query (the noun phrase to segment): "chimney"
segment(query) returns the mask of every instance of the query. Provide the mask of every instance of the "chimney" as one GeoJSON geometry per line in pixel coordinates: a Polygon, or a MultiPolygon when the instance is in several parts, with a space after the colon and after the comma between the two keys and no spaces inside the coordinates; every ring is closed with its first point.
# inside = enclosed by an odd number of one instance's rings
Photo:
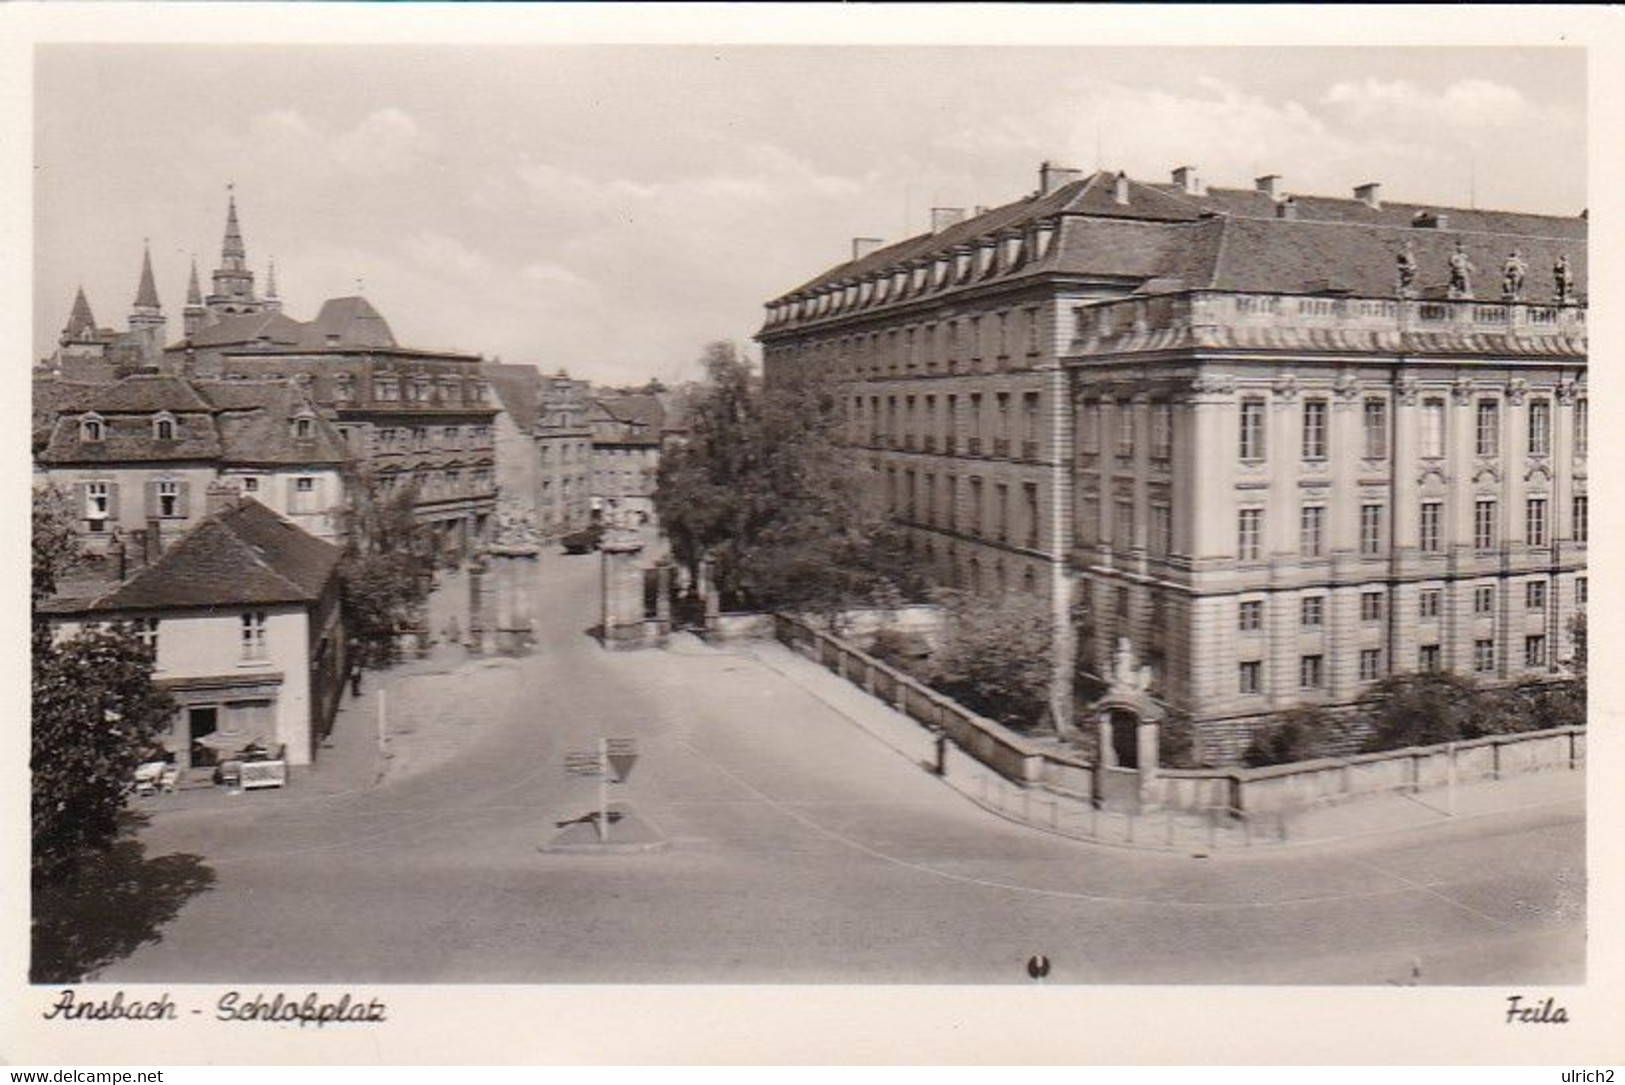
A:
{"type": "Polygon", "coordinates": [[[1377,210],[1381,209],[1380,192],[1380,182],[1369,182],[1354,188],[1354,197],[1362,202],[1372,209],[1377,210]]]}
{"type": "Polygon", "coordinates": [[[149,566],[157,561],[162,551],[161,522],[157,517],[150,517],[147,521],[147,527],[143,536],[143,542],[141,560],[143,566],[149,566]]]}
{"type": "Polygon", "coordinates": [[[1417,211],[1412,219],[1412,226],[1418,228],[1444,229],[1448,228],[1448,215],[1442,212],[1430,211],[1417,211]]]}
{"type": "Polygon", "coordinates": [[[1081,170],[1069,167],[1060,166],[1045,160],[1041,165],[1039,195],[1047,195],[1068,184],[1080,179],[1083,175],[1081,170]]]}
{"type": "Polygon", "coordinates": [[[1186,165],[1174,168],[1171,175],[1173,183],[1180,188],[1183,193],[1192,195],[1199,194],[1200,188],[1195,166],[1186,165]]]}
{"type": "Polygon", "coordinates": [[[1288,196],[1276,204],[1276,218],[1286,220],[1297,220],[1297,208],[1294,197],[1288,196]]]}
{"type": "Polygon", "coordinates": [[[204,511],[205,516],[212,515],[236,503],[241,498],[241,489],[238,482],[218,479],[206,485],[204,511]]]}
{"type": "Polygon", "coordinates": [[[1257,191],[1262,193],[1273,199],[1279,199],[1278,187],[1281,177],[1277,174],[1266,174],[1255,179],[1255,187],[1257,191]]]}
{"type": "Polygon", "coordinates": [[[975,216],[980,216],[987,213],[990,209],[990,207],[983,205],[976,205],[974,211],[975,216]]]}
{"type": "Polygon", "coordinates": [[[858,260],[870,254],[880,248],[883,244],[883,239],[871,237],[854,237],[851,243],[852,260],[858,260]]]}
{"type": "Polygon", "coordinates": [[[952,226],[965,221],[966,215],[965,209],[961,207],[933,207],[931,211],[931,228],[933,234],[939,233],[952,226]]]}
{"type": "Polygon", "coordinates": [[[1126,205],[1130,202],[1129,189],[1129,183],[1125,173],[1120,172],[1115,176],[1114,191],[1114,202],[1120,205],[1126,205]]]}

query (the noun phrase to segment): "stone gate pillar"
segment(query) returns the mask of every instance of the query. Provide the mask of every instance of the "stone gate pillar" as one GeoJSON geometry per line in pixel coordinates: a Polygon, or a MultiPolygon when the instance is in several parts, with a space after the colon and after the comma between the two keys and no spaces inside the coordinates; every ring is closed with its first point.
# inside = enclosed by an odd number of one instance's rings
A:
{"type": "Polygon", "coordinates": [[[483,654],[487,647],[486,639],[489,623],[487,610],[486,563],[477,555],[469,564],[467,571],[469,594],[469,621],[467,649],[472,654],[483,654]]]}
{"type": "Polygon", "coordinates": [[[636,533],[613,527],[606,531],[601,548],[602,639],[605,646],[614,649],[638,647],[643,637],[644,601],[644,576],[640,557],[643,545],[636,533]]]}
{"type": "Polygon", "coordinates": [[[1142,716],[1137,727],[1137,755],[1139,776],[1138,787],[1141,811],[1156,809],[1159,746],[1160,719],[1142,716]]]}
{"type": "Polygon", "coordinates": [[[714,560],[708,557],[702,559],[699,565],[699,591],[704,604],[704,622],[707,630],[715,630],[720,613],[720,601],[719,592],[715,582],[715,573],[714,560]]]}

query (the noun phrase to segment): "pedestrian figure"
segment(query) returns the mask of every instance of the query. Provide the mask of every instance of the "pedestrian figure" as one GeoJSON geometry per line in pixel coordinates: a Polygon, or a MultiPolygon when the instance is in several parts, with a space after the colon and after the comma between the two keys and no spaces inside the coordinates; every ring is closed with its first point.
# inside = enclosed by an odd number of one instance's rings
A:
{"type": "Polygon", "coordinates": [[[359,697],[361,693],[363,668],[358,664],[352,666],[350,673],[350,687],[352,697],[359,697]]]}

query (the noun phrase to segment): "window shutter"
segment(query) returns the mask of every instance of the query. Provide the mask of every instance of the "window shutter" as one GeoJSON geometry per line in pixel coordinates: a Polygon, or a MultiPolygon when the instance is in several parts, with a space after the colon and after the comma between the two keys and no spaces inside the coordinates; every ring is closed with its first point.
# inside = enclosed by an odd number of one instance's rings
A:
{"type": "Polygon", "coordinates": [[[145,518],[150,519],[158,516],[157,481],[149,480],[144,483],[145,509],[145,518]]]}
{"type": "Polygon", "coordinates": [[[297,510],[297,478],[290,476],[285,479],[285,512],[290,514],[297,510]]]}
{"type": "Polygon", "coordinates": [[[82,482],[74,484],[75,501],[79,510],[79,518],[88,520],[90,509],[88,499],[88,484],[82,482]]]}
{"type": "Polygon", "coordinates": [[[108,519],[116,525],[120,517],[119,486],[117,482],[108,482],[107,486],[108,496],[108,519]]]}
{"type": "Polygon", "coordinates": [[[190,487],[189,481],[183,480],[178,483],[176,506],[177,516],[184,518],[189,517],[190,513],[189,501],[190,487]]]}

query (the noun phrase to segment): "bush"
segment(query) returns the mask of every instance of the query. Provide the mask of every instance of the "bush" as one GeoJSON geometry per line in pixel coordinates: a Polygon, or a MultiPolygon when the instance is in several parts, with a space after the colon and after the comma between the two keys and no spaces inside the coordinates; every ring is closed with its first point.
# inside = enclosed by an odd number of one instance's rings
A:
{"type": "Polygon", "coordinates": [[[1313,706],[1290,709],[1257,730],[1242,757],[1248,767],[1260,767],[1312,760],[1329,755],[1342,730],[1339,721],[1327,710],[1313,706]]]}
{"type": "Polygon", "coordinates": [[[1019,596],[1000,598],[941,592],[947,613],[941,644],[930,660],[928,680],[935,688],[972,710],[1017,731],[1029,732],[1040,728],[1049,712],[1048,691],[1052,668],[1053,638],[1049,611],[1042,602],[1019,596]]]}

